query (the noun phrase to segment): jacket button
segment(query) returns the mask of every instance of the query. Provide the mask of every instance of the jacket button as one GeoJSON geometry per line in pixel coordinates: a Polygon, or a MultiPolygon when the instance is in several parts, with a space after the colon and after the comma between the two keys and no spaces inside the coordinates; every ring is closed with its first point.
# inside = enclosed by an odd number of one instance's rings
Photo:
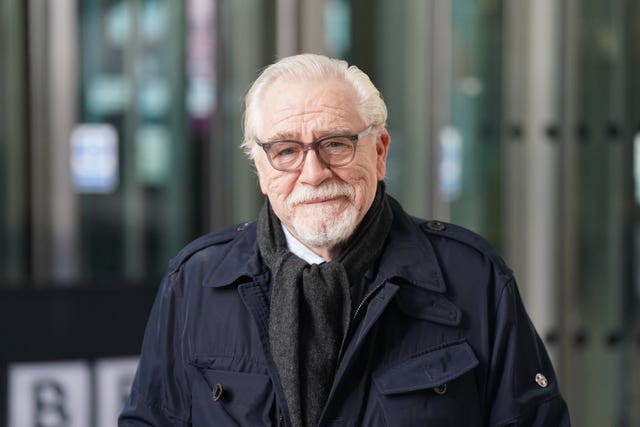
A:
{"type": "Polygon", "coordinates": [[[439,395],[444,395],[447,391],[447,384],[445,383],[443,384],[442,384],[433,388],[434,392],[439,395]]]}
{"type": "Polygon", "coordinates": [[[436,231],[442,231],[446,229],[446,225],[442,222],[433,220],[435,221],[430,221],[427,223],[427,227],[431,230],[436,231]]]}
{"type": "Polygon", "coordinates": [[[213,401],[218,401],[222,398],[223,392],[223,386],[219,383],[217,383],[212,391],[212,397],[213,401]]]}
{"type": "Polygon", "coordinates": [[[537,373],[535,377],[535,382],[542,388],[546,388],[548,385],[548,381],[546,377],[542,374],[541,373],[537,373]]]}

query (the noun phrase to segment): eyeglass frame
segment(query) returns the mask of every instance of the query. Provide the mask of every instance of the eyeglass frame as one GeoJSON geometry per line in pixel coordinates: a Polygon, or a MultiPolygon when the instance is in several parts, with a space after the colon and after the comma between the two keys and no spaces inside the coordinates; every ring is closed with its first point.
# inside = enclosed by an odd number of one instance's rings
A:
{"type": "Polygon", "coordinates": [[[271,166],[276,170],[283,172],[292,172],[301,169],[306,159],[307,151],[314,150],[318,159],[328,168],[345,166],[351,163],[355,158],[356,150],[358,141],[372,132],[376,126],[372,124],[356,134],[346,135],[330,135],[322,137],[314,141],[309,143],[293,140],[279,140],[267,142],[262,142],[256,139],[256,144],[263,149],[271,166]],[[350,159],[344,163],[336,164],[331,164],[324,160],[320,153],[319,146],[323,142],[334,138],[347,138],[354,148],[350,159]],[[300,162],[295,167],[283,169],[275,166],[269,153],[269,149],[276,143],[294,143],[302,147],[302,157],[300,162]]]}

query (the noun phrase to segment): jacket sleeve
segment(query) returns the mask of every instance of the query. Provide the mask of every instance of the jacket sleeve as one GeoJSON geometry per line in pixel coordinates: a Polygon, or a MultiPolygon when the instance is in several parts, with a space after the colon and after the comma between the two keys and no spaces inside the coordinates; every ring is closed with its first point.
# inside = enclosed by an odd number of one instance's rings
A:
{"type": "Polygon", "coordinates": [[[550,360],[543,343],[534,328],[526,312],[514,280],[510,279],[504,287],[497,306],[495,318],[495,340],[491,354],[490,373],[488,387],[489,403],[491,412],[489,416],[491,426],[561,427],[570,426],[569,416],[567,406],[560,393],[555,374],[550,360]]]}
{"type": "Polygon", "coordinates": [[[187,376],[184,368],[181,336],[182,326],[182,297],[179,285],[180,273],[168,273],[163,280],[152,309],[143,340],[141,356],[129,398],[118,420],[119,427],[148,426],[190,426],[189,418],[190,395],[187,376]]]}

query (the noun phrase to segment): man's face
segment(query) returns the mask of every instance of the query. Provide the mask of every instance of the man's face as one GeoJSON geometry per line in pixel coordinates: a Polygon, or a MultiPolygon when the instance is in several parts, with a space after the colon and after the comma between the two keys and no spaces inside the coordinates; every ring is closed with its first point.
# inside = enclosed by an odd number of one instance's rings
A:
{"type": "MultiPolygon", "coordinates": [[[[323,257],[331,259],[338,255],[340,246],[354,231],[372,204],[377,188],[377,182],[384,177],[389,136],[385,129],[376,129],[357,142],[354,160],[346,166],[329,168],[320,161],[313,150],[308,151],[304,162],[299,170],[288,172],[277,171],[270,164],[264,151],[259,149],[254,159],[262,192],[267,195],[274,211],[280,220],[295,237],[323,257]]],[[[355,101],[356,97],[354,89],[342,80],[332,79],[324,81],[293,82],[277,81],[265,90],[262,101],[262,126],[258,133],[259,141],[266,142],[285,139],[310,143],[324,136],[355,134],[370,126],[360,116],[355,101]]]]}

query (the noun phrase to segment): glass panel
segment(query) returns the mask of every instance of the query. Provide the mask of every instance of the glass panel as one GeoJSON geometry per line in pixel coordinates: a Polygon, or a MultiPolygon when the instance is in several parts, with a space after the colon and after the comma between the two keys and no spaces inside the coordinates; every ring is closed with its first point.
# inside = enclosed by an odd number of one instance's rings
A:
{"type": "MultiPolygon", "coordinates": [[[[501,189],[500,185],[501,171],[501,86],[502,54],[501,45],[502,11],[499,3],[494,1],[463,1],[451,3],[452,35],[453,40],[452,49],[451,125],[459,135],[460,152],[451,154],[455,168],[451,175],[460,169],[460,176],[449,176],[453,186],[445,187],[446,182],[441,177],[439,196],[451,204],[450,215],[451,221],[467,227],[481,234],[497,245],[501,242],[501,189]]],[[[439,168],[446,166],[441,163],[439,168]]]]}
{"type": "Polygon", "coordinates": [[[25,76],[25,59],[23,55],[26,50],[23,25],[24,9],[21,0],[7,0],[0,3],[0,27],[3,35],[0,39],[0,55],[4,60],[0,72],[0,149],[0,287],[7,286],[25,280],[28,276],[28,207],[27,150],[25,128],[25,104],[24,100],[25,76]]]}
{"type": "Polygon", "coordinates": [[[626,159],[635,159],[635,165],[629,164],[627,168],[635,177],[635,183],[631,185],[627,197],[629,209],[629,226],[626,233],[627,241],[625,247],[628,251],[626,268],[627,276],[624,300],[625,315],[623,320],[624,330],[624,364],[622,368],[625,394],[620,404],[623,414],[623,418],[629,427],[640,425],[640,413],[636,404],[640,401],[640,220],[640,98],[636,95],[640,93],[640,81],[634,77],[640,75],[640,26],[632,24],[640,21],[640,2],[628,3],[626,14],[627,25],[626,30],[625,51],[627,90],[626,89],[628,110],[626,114],[626,123],[627,129],[632,129],[634,144],[634,154],[630,154],[628,149],[626,159]]]}
{"type": "Polygon", "coordinates": [[[93,132],[78,138],[80,150],[73,149],[74,157],[86,162],[95,179],[99,179],[102,162],[110,162],[112,173],[117,174],[114,184],[91,189],[91,175],[76,183],[80,213],[81,264],[83,278],[98,280],[122,279],[136,281],[157,277],[163,272],[169,258],[198,231],[200,206],[193,183],[202,166],[187,132],[184,102],[185,61],[184,36],[185,21],[182,3],[164,0],[104,1],[80,1],[81,124],[106,125],[110,139],[97,130],[105,127],[92,126],[93,132]],[[95,154],[96,141],[106,139],[110,141],[102,156],[95,154]]]}
{"type": "MultiPolygon", "coordinates": [[[[526,28],[546,16],[528,16],[532,2],[519,3],[523,9],[508,17],[506,2],[488,0],[480,2],[352,2],[352,47],[349,58],[368,72],[381,90],[389,107],[389,127],[392,138],[388,168],[388,189],[413,213],[424,217],[439,211],[438,205],[443,201],[451,221],[475,230],[500,247],[507,240],[517,242],[515,249],[522,254],[519,276],[533,267],[532,258],[550,255],[523,251],[522,232],[530,223],[529,215],[549,215],[555,230],[533,228],[534,232],[544,233],[558,257],[535,277],[549,277],[550,296],[575,298],[563,315],[572,318],[562,324],[573,325],[576,313],[581,327],[577,330],[547,330],[551,351],[555,351],[558,338],[571,341],[560,348],[568,350],[572,383],[564,385],[575,425],[637,425],[640,415],[632,407],[639,395],[640,303],[640,256],[640,204],[634,198],[640,179],[633,180],[633,138],[640,129],[638,44],[638,19],[640,7],[633,2],[585,0],[572,2],[574,9],[551,2],[534,10],[541,13],[576,11],[577,36],[564,30],[566,16],[557,13],[546,17],[558,48],[545,57],[551,81],[540,80],[537,59],[527,56],[536,28],[526,28]],[[535,174],[540,167],[550,168],[546,161],[575,163],[577,189],[575,211],[576,234],[563,234],[553,220],[566,206],[549,195],[563,196],[555,186],[563,187],[556,179],[540,180],[545,188],[532,186],[530,177],[517,168],[524,165],[535,174]],[[516,145],[533,135],[532,144],[543,144],[553,152],[570,138],[578,138],[576,155],[569,159],[546,158],[545,164],[535,165],[527,150],[519,150],[518,166],[509,165],[502,151],[506,144],[516,145]],[[514,192],[532,191],[507,202],[519,204],[518,227],[507,228],[503,197],[508,180],[514,178],[514,192]],[[527,103],[533,87],[542,89],[552,103],[546,115],[532,119],[527,103]],[[564,267],[566,253],[554,247],[574,248],[578,283],[556,283],[564,267]],[[505,58],[505,26],[515,29],[524,51],[505,58]],[[508,130],[500,127],[511,114],[503,109],[503,100],[512,95],[523,122],[508,123],[508,130]],[[505,64],[518,59],[519,55],[526,56],[516,75],[519,86],[509,85],[514,76],[504,75],[505,64]],[[577,110],[577,130],[563,122],[566,110],[577,110]],[[534,211],[540,198],[552,203],[553,212],[534,211]],[[561,57],[569,45],[577,58],[561,57]],[[575,84],[575,98],[564,97],[575,84]],[[575,241],[561,243],[561,237],[575,236],[575,241]],[[525,76],[538,77],[535,87],[525,76]],[[452,9],[443,14],[444,3],[452,9]]],[[[553,317],[552,304],[531,301],[530,311],[553,317]]]]}
{"type": "Polygon", "coordinates": [[[388,127],[392,138],[387,169],[388,190],[401,201],[411,213],[430,218],[434,212],[443,219],[449,219],[481,233],[497,244],[500,240],[500,151],[501,27],[502,20],[500,3],[492,1],[476,2],[392,2],[378,1],[374,9],[369,2],[353,2],[353,47],[349,57],[370,75],[383,94],[389,110],[388,127]]]}
{"type": "Polygon", "coordinates": [[[579,234],[580,238],[579,267],[579,301],[583,324],[588,337],[582,353],[582,396],[576,396],[582,411],[574,421],[581,426],[622,425],[623,382],[625,377],[620,341],[623,326],[624,304],[624,275],[626,258],[624,252],[624,221],[625,157],[623,147],[627,139],[624,132],[625,83],[623,55],[625,11],[621,0],[607,2],[583,1],[581,17],[581,59],[580,66],[581,82],[579,102],[583,133],[578,150],[579,170],[579,234]]]}
{"type": "Polygon", "coordinates": [[[274,61],[275,43],[275,6],[273,0],[246,0],[244,1],[224,1],[219,3],[217,19],[220,37],[225,41],[225,49],[219,49],[217,58],[219,66],[220,109],[217,115],[217,125],[212,138],[213,149],[218,155],[210,166],[217,170],[217,180],[212,183],[213,188],[221,192],[218,196],[219,210],[224,213],[219,223],[228,225],[255,218],[259,210],[263,200],[258,187],[255,173],[251,164],[239,148],[242,140],[241,118],[243,106],[242,99],[249,86],[257,76],[257,71],[274,61]]]}
{"type": "Polygon", "coordinates": [[[348,0],[326,0],[325,7],[325,17],[324,21],[325,25],[324,34],[325,32],[324,40],[326,47],[328,56],[339,58],[347,58],[351,45],[351,27],[350,23],[351,19],[349,3],[348,0]]]}
{"type": "Polygon", "coordinates": [[[387,181],[389,193],[400,200],[408,211],[415,215],[426,216],[431,206],[431,148],[430,133],[434,127],[429,113],[430,85],[433,71],[428,58],[430,54],[431,28],[424,23],[431,21],[433,13],[430,2],[394,2],[378,1],[374,9],[369,2],[355,2],[352,21],[354,37],[350,60],[368,73],[383,95],[389,111],[387,126],[391,137],[387,165],[387,181]],[[391,24],[405,21],[405,25],[391,24]]]}

